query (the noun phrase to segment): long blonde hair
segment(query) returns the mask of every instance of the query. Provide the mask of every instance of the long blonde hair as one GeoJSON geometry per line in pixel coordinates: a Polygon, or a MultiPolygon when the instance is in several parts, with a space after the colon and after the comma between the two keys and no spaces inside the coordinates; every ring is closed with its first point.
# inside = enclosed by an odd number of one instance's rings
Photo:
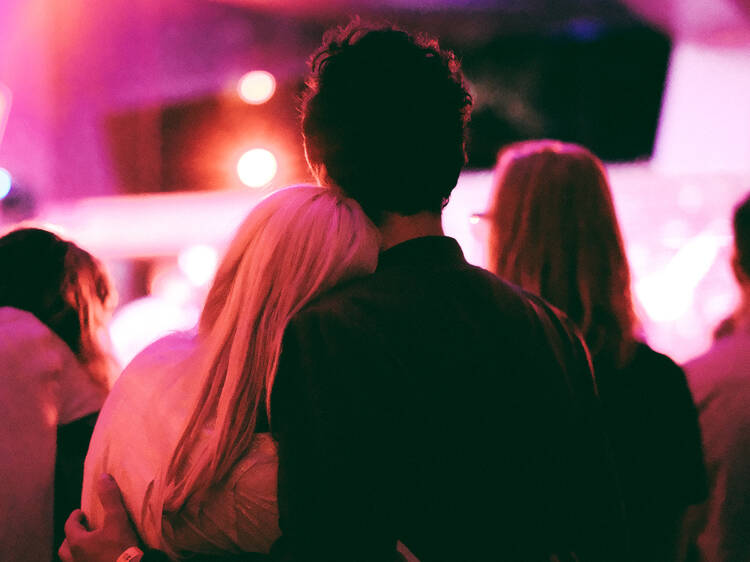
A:
{"type": "MultiPolygon", "coordinates": [[[[219,267],[200,318],[198,333],[204,376],[195,406],[166,468],[160,494],[156,498],[154,515],[159,530],[165,514],[179,512],[191,499],[200,501],[208,490],[222,481],[250,448],[262,403],[270,415],[270,396],[277,368],[283,334],[288,323],[297,311],[312,299],[343,280],[371,273],[376,267],[380,235],[355,201],[330,188],[295,186],[271,194],[255,207],[240,227],[219,267]],[[198,451],[194,448],[205,428],[212,425],[214,429],[198,451]]],[[[176,555],[167,537],[161,537],[162,547],[176,555]]]]}
{"type": "Polygon", "coordinates": [[[636,322],[631,295],[629,267],[604,166],[598,158],[583,146],[551,140],[537,140],[513,144],[501,151],[496,172],[493,201],[490,213],[489,269],[498,275],[544,298],[565,312],[579,327],[594,357],[607,355],[620,365],[627,359],[634,343],[636,322]]]}

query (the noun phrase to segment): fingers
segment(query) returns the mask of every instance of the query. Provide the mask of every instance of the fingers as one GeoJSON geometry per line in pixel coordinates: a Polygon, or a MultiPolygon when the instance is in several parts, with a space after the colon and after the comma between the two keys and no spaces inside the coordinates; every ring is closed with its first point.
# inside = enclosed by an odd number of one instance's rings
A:
{"type": "Polygon", "coordinates": [[[62,544],[58,550],[58,555],[62,562],[74,562],[74,560],[68,543],[66,539],[62,544]]]}
{"type": "Polygon", "coordinates": [[[122,497],[119,487],[112,476],[108,474],[102,474],[97,483],[97,490],[99,498],[104,510],[104,526],[110,521],[116,522],[121,525],[125,525],[129,526],[129,519],[122,497]]]}
{"type": "Polygon", "coordinates": [[[64,528],[67,539],[74,539],[89,532],[86,525],[86,518],[84,513],[79,509],[75,509],[69,516],[65,523],[64,528]]]}
{"type": "Polygon", "coordinates": [[[121,512],[125,513],[125,510],[120,490],[115,481],[109,474],[102,474],[97,483],[97,491],[102,505],[106,513],[115,513],[121,512]]]}
{"type": "Polygon", "coordinates": [[[126,548],[138,543],[138,538],[125,507],[120,490],[113,478],[107,474],[102,474],[97,484],[97,491],[104,510],[104,516],[101,527],[98,531],[111,538],[124,544],[126,548]]]}

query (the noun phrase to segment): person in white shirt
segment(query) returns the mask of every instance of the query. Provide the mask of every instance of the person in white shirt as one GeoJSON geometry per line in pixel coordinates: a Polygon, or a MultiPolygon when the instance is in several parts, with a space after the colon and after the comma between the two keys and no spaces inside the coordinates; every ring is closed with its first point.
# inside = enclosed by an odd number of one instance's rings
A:
{"type": "Polygon", "coordinates": [[[685,364],[689,384],[698,408],[709,482],[709,499],[692,513],[688,534],[692,560],[712,562],[745,562],[750,559],[750,195],[736,207],[733,220],[734,246],[732,266],[741,294],[740,303],[734,313],[718,327],[714,345],[704,354],[685,364]]]}
{"type": "Polygon", "coordinates": [[[85,451],[99,410],[106,396],[114,365],[102,334],[113,304],[115,293],[103,266],[86,251],[48,231],[23,227],[0,238],[0,406],[2,417],[0,428],[0,557],[4,562],[50,560],[64,536],[63,527],[67,513],[79,504],[85,451]]]}

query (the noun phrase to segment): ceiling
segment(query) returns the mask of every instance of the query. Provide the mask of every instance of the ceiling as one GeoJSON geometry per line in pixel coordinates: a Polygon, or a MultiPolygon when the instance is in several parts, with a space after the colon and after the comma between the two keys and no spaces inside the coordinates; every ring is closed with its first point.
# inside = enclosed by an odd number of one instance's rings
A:
{"type": "Polygon", "coordinates": [[[250,8],[255,11],[263,11],[321,21],[339,18],[344,14],[376,15],[429,14],[433,16],[442,13],[459,19],[489,13],[501,16],[507,21],[505,26],[516,27],[515,20],[520,17],[526,25],[541,27],[547,22],[582,17],[593,17],[604,23],[615,23],[635,19],[642,19],[672,34],[695,36],[704,36],[735,29],[747,29],[750,18],[750,0],[314,0],[210,0],[217,2],[250,8]]]}

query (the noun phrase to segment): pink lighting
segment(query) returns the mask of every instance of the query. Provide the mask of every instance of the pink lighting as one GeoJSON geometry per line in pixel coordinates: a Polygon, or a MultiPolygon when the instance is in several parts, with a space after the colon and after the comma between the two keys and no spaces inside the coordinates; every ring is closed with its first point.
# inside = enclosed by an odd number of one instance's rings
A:
{"type": "Polygon", "coordinates": [[[263,194],[260,190],[227,190],[225,191],[170,194],[155,194],[91,198],[47,204],[36,221],[57,225],[57,231],[64,228],[65,236],[74,240],[96,255],[105,259],[147,258],[177,255],[188,246],[206,244],[220,248],[230,240],[234,231],[263,194]]]}
{"type": "Polygon", "coordinates": [[[635,293],[650,319],[658,323],[673,322],[682,318],[694,304],[696,288],[712,267],[722,247],[731,244],[731,237],[718,235],[706,230],[691,238],[682,246],[666,264],[648,273],[635,284],[635,293]]]}
{"type": "Polygon", "coordinates": [[[276,84],[273,75],[265,71],[257,70],[246,73],[240,80],[238,86],[238,92],[240,96],[245,102],[255,105],[263,104],[271,98],[275,92],[276,84]]]}
{"type": "MultiPolygon", "coordinates": [[[[200,312],[200,306],[179,301],[183,291],[178,291],[177,295],[170,293],[170,298],[158,296],[149,296],[134,300],[119,309],[115,314],[110,325],[110,337],[116,359],[122,365],[129,363],[138,352],[158,339],[175,331],[189,330],[195,326],[198,320],[200,312]]],[[[170,291],[175,288],[169,287],[170,291]]]]}
{"type": "Polygon", "coordinates": [[[0,84],[0,143],[2,143],[4,133],[11,107],[12,95],[11,91],[8,87],[1,83],[0,84]]]}
{"type": "Polygon", "coordinates": [[[268,150],[261,148],[257,148],[246,151],[240,158],[237,164],[237,172],[240,180],[246,185],[253,188],[258,188],[266,185],[275,177],[278,167],[276,157],[268,150]]]}
{"type": "Polygon", "coordinates": [[[713,173],[747,174],[750,170],[750,103],[747,93],[750,88],[750,31],[743,33],[743,41],[727,44],[709,44],[686,40],[676,42],[673,48],[654,154],[653,163],[661,172],[669,174],[690,174],[713,173]]]}

